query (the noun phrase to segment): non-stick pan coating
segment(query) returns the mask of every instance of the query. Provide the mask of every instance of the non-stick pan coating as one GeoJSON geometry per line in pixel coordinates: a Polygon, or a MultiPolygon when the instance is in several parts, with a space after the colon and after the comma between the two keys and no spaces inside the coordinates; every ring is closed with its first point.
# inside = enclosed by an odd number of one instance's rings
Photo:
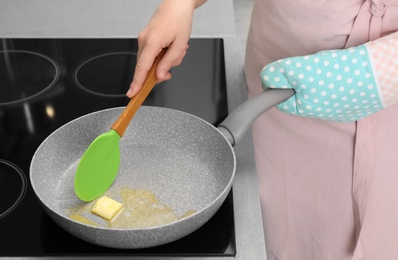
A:
{"type": "Polygon", "coordinates": [[[77,119],[63,126],[48,137],[37,150],[32,160],[30,172],[31,183],[35,192],[47,213],[62,227],[79,238],[100,245],[118,248],[141,248],[159,245],[176,240],[196,230],[211,218],[224,201],[231,187],[236,165],[235,156],[231,146],[214,126],[192,115],[172,109],[142,106],[137,113],[120,142],[121,161],[118,176],[109,191],[114,197],[123,186],[135,189],[142,188],[154,191],[161,202],[169,206],[180,216],[189,210],[196,210],[195,214],[189,217],[170,224],[152,228],[134,229],[113,229],[86,225],[69,219],[67,211],[82,202],[76,196],[73,189],[74,174],[79,161],[86,148],[97,136],[107,131],[120,114],[124,108],[114,108],[93,113],[77,119]]]}

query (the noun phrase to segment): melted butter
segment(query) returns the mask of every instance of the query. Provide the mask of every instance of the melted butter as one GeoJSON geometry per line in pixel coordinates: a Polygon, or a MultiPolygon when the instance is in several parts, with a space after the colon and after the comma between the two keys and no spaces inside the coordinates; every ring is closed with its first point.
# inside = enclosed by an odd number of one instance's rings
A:
{"type": "Polygon", "coordinates": [[[127,188],[123,188],[120,193],[124,207],[124,211],[120,213],[120,215],[112,221],[108,222],[108,227],[121,228],[140,228],[151,227],[166,224],[178,220],[178,218],[170,207],[161,203],[160,202],[152,191],[142,189],[136,190],[132,190],[127,188]]]}
{"type": "MultiPolygon", "coordinates": [[[[136,190],[128,188],[122,188],[120,191],[120,196],[122,200],[123,208],[111,221],[106,221],[106,227],[113,228],[144,228],[162,225],[174,222],[180,219],[185,218],[197,212],[193,210],[188,211],[182,217],[178,218],[172,209],[159,201],[154,192],[144,189],[138,189],[136,190]]],[[[89,203],[84,206],[80,206],[73,208],[69,217],[77,221],[90,225],[99,226],[100,224],[81,215],[93,214],[91,211],[92,203],[89,203]]]]}
{"type": "Polygon", "coordinates": [[[180,219],[186,218],[196,213],[196,211],[192,210],[190,210],[184,214],[180,219]]]}
{"type": "Polygon", "coordinates": [[[69,215],[70,218],[76,221],[89,225],[94,226],[98,226],[98,224],[93,221],[92,221],[89,219],[77,213],[73,213],[69,215]]]}

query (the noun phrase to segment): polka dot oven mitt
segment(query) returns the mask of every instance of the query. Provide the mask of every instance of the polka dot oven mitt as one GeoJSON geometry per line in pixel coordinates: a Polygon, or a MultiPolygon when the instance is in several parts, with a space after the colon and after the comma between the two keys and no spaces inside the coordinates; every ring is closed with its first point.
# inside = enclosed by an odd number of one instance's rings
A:
{"type": "Polygon", "coordinates": [[[293,88],[296,93],[287,100],[277,105],[277,109],[291,114],[334,121],[345,122],[355,121],[367,116],[398,102],[398,32],[357,47],[341,50],[323,51],[313,55],[283,59],[276,61],[264,67],[261,73],[261,78],[264,89],[273,88],[293,88]]]}

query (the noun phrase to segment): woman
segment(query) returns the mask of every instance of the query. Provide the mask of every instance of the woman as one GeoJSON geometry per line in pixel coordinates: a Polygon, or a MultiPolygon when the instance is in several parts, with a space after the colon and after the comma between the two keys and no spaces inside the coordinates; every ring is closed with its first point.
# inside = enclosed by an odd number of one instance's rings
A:
{"type": "MultiPolygon", "coordinates": [[[[324,50],[336,50],[340,57],[350,57],[365,50],[369,52],[362,64],[372,64],[366,68],[372,73],[362,73],[355,65],[345,66],[342,58],[335,68],[344,68],[353,73],[364,74],[365,80],[347,80],[336,89],[359,95],[352,101],[366,105],[357,88],[361,82],[369,82],[369,74],[378,89],[398,89],[396,78],[398,54],[394,47],[398,40],[398,0],[379,0],[375,1],[353,0],[316,1],[306,0],[291,1],[285,0],[255,0],[246,51],[245,71],[250,98],[261,91],[263,87],[291,87],[296,89],[295,97],[263,114],[253,125],[253,136],[262,207],[267,256],[269,260],[278,259],[340,259],[398,259],[398,177],[398,108],[395,94],[390,98],[381,93],[378,99],[382,104],[369,115],[360,116],[346,122],[339,122],[338,114],[350,112],[354,104],[343,105],[345,96],[339,96],[340,102],[335,102],[332,108],[337,117],[323,118],[325,109],[318,105],[322,94],[319,88],[305,93],[295,84],[302,78],[314,79],[319,71],[330,75],[327,58],[321,67],[314,63],[325,57],[332,59],[333,53],[317,53],[324,50]],[[379,68],[387,58],[393,62],[387,66],[392,72],[379,68]],[[297,57],[294,64],[301,64],[291,70],[291,57],[297,57]],[[380,46],[387,46],[388,54],[383,55],[380,46]],[[314,100],[300,109],[301,101],[314,100]],[[283,110],[289,106],[295,108],[297,113],[283,110]],[[387,84],[385,75],[391,73],[392,77],[387,84]],[[281,79],[286,79],[286,84],[278,84],[281,79]],[[269,82],[269,77],[279,81],[269,82]],[[356,87],[347,89],[355,83],[356,87]]],[[[169,50],[158,67],[157,76],[160,81],[170,79],[169,68],[179,65],[186,52],[192,21],[192,12],[204,1],[184,0],[164,0],[139,38],[140,48],[135,77],[127,95],[131,97],[138,91],[155,56],[166,46],[169,50]]],[[[336,86],[341,78],[334,78],[328,86],[336,86]]],[[[350,59],[357,61],[357,56],[350,59]]]]}

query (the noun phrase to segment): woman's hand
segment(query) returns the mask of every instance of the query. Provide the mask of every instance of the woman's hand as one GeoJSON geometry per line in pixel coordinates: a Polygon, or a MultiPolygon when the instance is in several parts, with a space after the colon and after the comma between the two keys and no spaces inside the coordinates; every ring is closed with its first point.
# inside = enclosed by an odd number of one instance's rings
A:
{"type": "Polygon", "coordinates": [[[293,88],[296,93],[290,98],[277,106],[280,110],[291,114],[342,122],[355,121],[372,114],[386,107],[398,102],[398,81],[396,77],[398,70],[398,32],[354,48],[343,50],[324,51],[316,54],[300,57],[296,57],[279,60],[268,65],[261,71],[261,78],[264,88],[293,88]]]}
{"type": "Polygon", "coordinates": [[[190,37],[192,25],[192,20],[194,9],[206,1],[200,0],[164,0],[158,7],[147,26],[143,30],[138,37],[139,50],[138,51],[137,63],[133,80],[126,95],[131,98],[140,90],[148,72],[155,58],[163,48],[168,48],[164,56],[157,66],[156,72],[156,76],[159,82],[167,80],[171,78],[170,69],[175,66],[179,65],[184,57],[188,48],[188,41],[190,37]]]}

